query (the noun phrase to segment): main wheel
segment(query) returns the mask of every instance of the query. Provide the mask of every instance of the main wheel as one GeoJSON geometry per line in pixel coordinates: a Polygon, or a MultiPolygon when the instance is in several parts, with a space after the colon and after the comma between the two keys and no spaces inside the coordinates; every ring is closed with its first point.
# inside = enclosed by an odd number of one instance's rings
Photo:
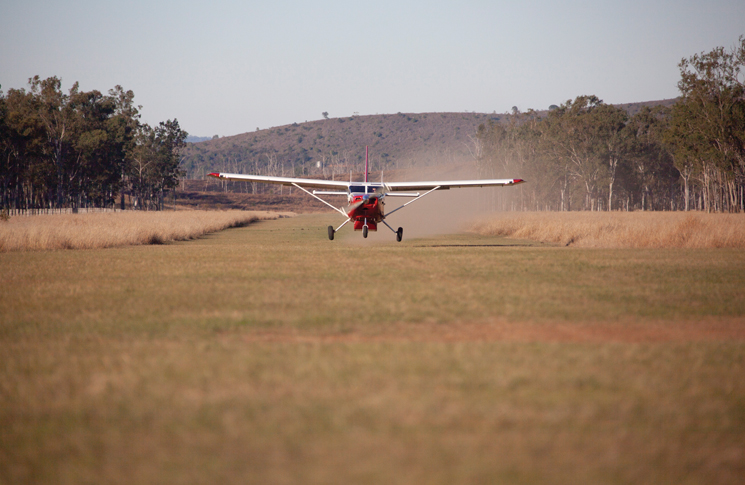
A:
{"type": "Polygon", "coordinates": [[[368,226],[363,226],[363,231],[362,229],[363,235],[363,237],[366,238],[368,237],[368,226]]]}
{"type": "Polygon", "coordinates": [[[401,242],[402,241],[403,233],[403,228],[401,227],[400,226],[396,232],[396,238],[397,242],[401,242]]]}
{"type": "Polygon", "coordinates": [[[329,240],[334,240],[334,237],[335,231],[333,227],[334,226],[328,226],[328,234],[329,240]]]}

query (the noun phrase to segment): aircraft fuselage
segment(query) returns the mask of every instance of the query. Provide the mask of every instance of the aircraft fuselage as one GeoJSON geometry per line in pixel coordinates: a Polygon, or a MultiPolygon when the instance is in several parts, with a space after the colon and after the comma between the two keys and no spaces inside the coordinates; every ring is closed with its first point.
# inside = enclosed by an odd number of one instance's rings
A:
{"type": "Polygon", "coordinates": [[[365,226],[371,231],[377,231],[377,224],[384,219],[384,200],[385,194],[383,185],[378,184],[372,185],[366,184],[364,185],[354,185],[349,187],[347,216],[354,224],[354,231],[363,231],[365,226]]]}

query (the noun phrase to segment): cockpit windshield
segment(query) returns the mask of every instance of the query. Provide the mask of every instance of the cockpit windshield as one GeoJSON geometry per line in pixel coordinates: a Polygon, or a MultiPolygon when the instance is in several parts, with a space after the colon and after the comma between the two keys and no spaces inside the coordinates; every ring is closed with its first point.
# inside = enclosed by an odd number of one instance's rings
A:
{"type": "Polygon", "coordinates": [[[349,187],[350,193],[361,194],[366,194],[364,193],[372,194],[381,192],[382,187],[360,185],[360,186],[353,185],[349,187]]]}

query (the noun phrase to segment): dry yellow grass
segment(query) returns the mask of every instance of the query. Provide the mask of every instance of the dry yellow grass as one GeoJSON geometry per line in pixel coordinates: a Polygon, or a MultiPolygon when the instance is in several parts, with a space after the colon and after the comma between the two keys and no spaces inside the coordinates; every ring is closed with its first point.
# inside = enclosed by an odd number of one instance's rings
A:
{"type": "Polygon", "coordinates": [[[96,249],[119,246],[150,244],[160,244],[168,242],[193,239],[202,235],[232,227],[242,226],[258,220],[275,219],[281,215],[273,212],[253,211],[185,211],[181,212],[127,212],[41,215],[21,217],[13,217],[8,221],[0,222],[0,252],[35,250],[70,249],[96,249]]]}
{"type": "Polygon", "coordinates": [[[743,484],[745,476],[745,250],[581,250],[525,244],[470,234],[357,245],[362,236],[347,229],[331,242],[324,227],[339,220],[335,214],[315,214],[253,224],[186,243],[83,251],[32,251],[0,254],[0,484],[266,484],[580,484],[743,484]]]}
{"type": "Polygon", "coordinates": [[[493,214],[479,219],[472,225],[471,230],[479,235],[500,236],[588,248],[745,248],[745,214],[715,214],[694,212],[518,212],[493,214]]]}

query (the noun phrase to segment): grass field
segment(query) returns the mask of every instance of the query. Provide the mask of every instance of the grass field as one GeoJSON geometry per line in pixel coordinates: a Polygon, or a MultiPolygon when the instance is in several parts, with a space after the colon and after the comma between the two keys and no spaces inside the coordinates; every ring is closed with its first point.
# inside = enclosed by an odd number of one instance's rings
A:
{"type": "Polygon", "coordinates": [[[584,249],[472,234],[442,235],[393,243],[391,234],[366,241],[344,230],[331,243],[324,232],[335,216],[307,215],[259,222],[185,242],[104,249],[0,253],[0,483],[560,483],[742,483],[745,478],[745,251],[738,249],[584,249]]]}
{"type": "Polygon", "coordinates": [[[476,234],[524,238],[542,242],[589,248],[736,248],[745,249],[745,214],[690,212],[506,212],[481,217],[470,227],[476,234]]]}
{"type": "Polygon", "coordinates": [[[259,220],[275,219],[282,216],[278,213],[261,211],[216,211],[188,210],[177,212],[148,212],[138,211],[20,216],[11,217],[8,221],[0,221],[0,252],[35,250],[74,249],[98,249],[121,246],[148,244],[161,244],[169,242],[190,240],[206,234],[232,227],[243,226],[259,220]]]}

